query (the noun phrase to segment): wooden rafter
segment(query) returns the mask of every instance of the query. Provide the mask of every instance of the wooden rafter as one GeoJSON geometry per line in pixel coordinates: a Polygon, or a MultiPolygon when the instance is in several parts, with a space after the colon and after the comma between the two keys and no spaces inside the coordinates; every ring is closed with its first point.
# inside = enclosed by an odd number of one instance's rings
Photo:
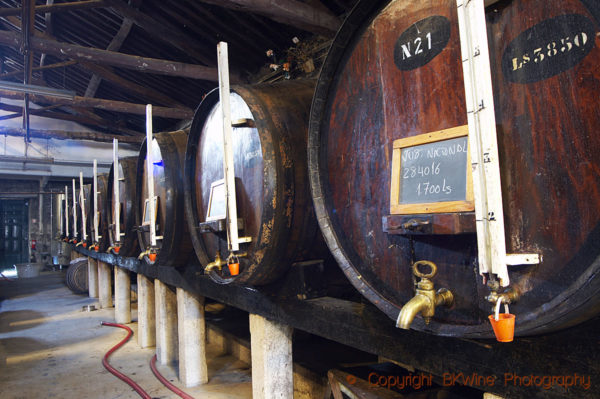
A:
{"type": "MultiPolygon", "coordinates": [[[[218,76],[216,68],[152,58],[142,57],[93,48],[76,45],[38,37],[32,37],[30,43],[33,50],[41,51],[53,55],[91,62],[95,62],[128,69],[165,75],[207,80],[212,81],[218,81],[218,76]]],[[[20,48],[22,41],[19,34],[6,31],[0,31],[0,43],[11,46],[15,48],[20,48]]]]}
{"type": "MultiPolygon", "coordinates": [[[[45,25],[46,29],[46,33],[50,35],[53,35],[54,31],[54,20],[52,16],[52,13],[46,12],[44,15],[45,25]]],[[[40,56],[40,61],[39,66],[41,67],[45,65],[46,61],[46,55],[47,54],[43,53],[40,56]]],[[[54,4],[54,0],[46,0],[46,5],[52,5],[54,4]]],[[[45,81],[45,74],[46,73],[42,72],[42,80],[45,81]]]]}
{"type": "Polygon", "coordinates": [[[296,0],[201,0],[202,2],[226,8],[260,14],[276,21],[294,26],[301,29],[330,36],[336,33],[341,23],[338,18],[317,8],[296,0]]]}
{"type": "MultiPolygon", "coordinates": [[[[100,118],[93,118],[86,116],[82,116],[57,112],[52,112],[50,110],[64,106],[60,104],[56,104],[51,106],[39,108],[32,108],[29,110],[30,114],[40,117],[74,122],[96,127],[111,131],[128,135],[143,135],[143,132],[140,132],[116,126],[100,118]]],[[[21,107],[9,104],[0,103],[0,109],[14,113],[5,117],[4,119],[11,119],[22,115],[21,107]]]]}
{"type": "MultiPolygon", "coordinates": [[[[95,108],[110,111],[134,114],[141,115],[145,115],[146,111],[146,104],[137,104],[113,100],[109,100],[94,98],[90,98],[75,96],[72,100],[36,94],[30,94],[30,99],[35,102],[39,103],[58,104],[70,106],[89,108],[95,108]]],[[[159,117],[178,119],[191,119],[193,116],[193,111],[189,109],[171,108],[156,106],[153,109],[153,115],[159,117]]],[[[24,94],[12,91],[0,89],[0,96],[13,99],[22,99],[24,94]]]]}
{"type": "Polygon", "coordinates": [[[160,23],[150,16],[126,4],[119,0],[106,0],[108,5],[125,18],[131,19],[134,23],[145,31],[154,38],[171,45],[207,65],[212,66],[216,65],[216,54],[212,54],[208,55],[203,52],[198,50],[198,47],[194,45],[194,40],[177,27],[163,20],[160,23]]]}
{"type": "MultiPolygon", "coordinates": [[[[118,86],[125,91],[142,97],[149,102],[180,108],[190,109],[179,102],[150,87],[140,85],[124,78],[116,74],[111,68],[87,62],[81,62],[80,66],[103,79],[112,83],[118,86]]],[[[87,97],[94,97],[92,96],[84,96],[87,97]]]]}
{"type": "MultiPolygon", "coordinates": [[[[43,5],[39,5],[35,7],[35,13],[49,13],[69,11],[105,7],[104,1],[100,0],[85,0],[81,1],[43,5]]],[[[22,7],[16,8],[0,8],[0,16],[16,16],[22,14],[22,7]]]]}
{"type": "MultiPolygon", "coordinates": [[[[66,61],[32,68],[32,71],[40,71],[59,68],[64,67],[72,66],[78,63],[78,61],[70,60],[71,61],[66,61]]],[[[13,71],[0,74],[0,80],[10,77],[16,76],[23,75],[24,71],[22,70],[13,71]]]]}
{"type": "MultiPolygon", "coordinates": [[[[30,84],[32,76],[33,60],[33,50],[31,45],[31,41],[35,27],[35,0],[23,0],[22,14],[21,18],[22,22],[21,36],[22,40],[22,45],[24,57],[24,84],[26,85],[30,84]]],[[[22,116],[23,114],[23,121],[22,125],[25,132],[25,139],[26,143],[30,141],[29,132],[30,134],[29,94],[25,94],[24,98],[22,116]]]]}
{"type": "MultiPolygon", "coordinates": [[[[124,18],[118,32],[113,38],[109,44],[106,50],[111,51],[119,51],[123,43],[129,34],[133,25],[133,21],[127,18],[124,18]]],[[[102,79],[102,77],[95,72],[91,77],[85,92],[84,97],[94,97],[102,79]]]]}
{"type": "MultiPolygon", "coordinates": [[[[60,140],[69,139],[88,140],[104,142],[111,142],[115,137],[122,143],[129,143],[138,144],[142,142],[145,136],[117,136],[103,133],[91,132],[76,132],[56,130],[45,130],[31,129],[30,132],[31,137],[35,137],[45,139],[62,139],[60,140]]],[[[24,137],[25,133],[23,129],[0,127],[0,134],[13,136],[24,137]]]]}

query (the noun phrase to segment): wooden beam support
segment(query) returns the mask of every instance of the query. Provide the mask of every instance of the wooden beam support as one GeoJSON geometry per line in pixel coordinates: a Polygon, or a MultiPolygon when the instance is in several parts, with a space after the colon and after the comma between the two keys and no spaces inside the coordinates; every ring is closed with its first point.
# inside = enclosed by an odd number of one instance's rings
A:
{"type": "MultiPolygon", "coordinates": [[[[77,106],[87,108],[95,108],[110,111],[134,114],[139,115],[145,115],[146,104],[137,104],[113,100],[109,100],[94,98],[90,98],[75,96],[73,100],[35,94],[31,94],[30,99],[35,102],[40,103],[60,104],[70,106],[77,106]]],[[[193,116],[193,111],[188,109],[160,107],[153,107],[153,116],[176,119],[191,119],[193,116]]],[[[13,99],[22,99],[24,94],[13,91],[0,89],[0,96],[13,99]]]]}
{"type": "MultiPolygon", "coordinates": [[[[38,37],[32,37],[30,45],[33,50],[45,52],[52,55],[85,61],[99,63],[144,72],[195,79],[214,81],[218,81],[217,69],[200,65],[182,63],[178,62],[137,56],[81,46],[38,37]]],[[[22,40],[19,34],[7,31],[0,31],[0,44],[4,44],[16,48],[20,48],[22,40]]]]}
{"type": "Polygon", "coordinates": [[[281,23],[288,24],[307,31],[318,33],[328,36],[333,36],[337,31],[342,22],[339,19],[332,15],[307,4],[296,0],[201,0],[202,2],[236,10],[260,14],[281,23]]]}
{"type": "Polygon", "coordinates": [[[118,14],[133,21],[137,26],[141,28],[154,38],[171,45],[195,58],[206,65],[212,66],[216,65],[216,54],[212,53],[208,55],[198,49],[193,38],[186,34],[177,27],[165,21],[158,22],[157,20],[119,0],[107,0],[107,4],[118,14]]]}
{"type": "MultiPolygon", "coordinates": [[[[22,2],[23,6],[21,10],[22,12],[21,18],[22,22],[21,37],[22,39],[24,59],[24,78],[23,83],[26,85],[30,84],[32,76],[33,60],[33,52],[31,46],[31,41],[35,27],[35,0],[23,0],[22,2]]],[[[29,94],[27,92],[24,96],[23,113],[23,121],[22,125],[25,132],[25,141],[26,143],[30,141],[29,94]]]]}
{"type": "MultiPolygon", "coordinates": [[[[149,102],[185,109],[193,111],[182,104],[166,95],[159,92],[149,87],[145,87],[130,81],[116,74],[111,68],[87,62],[81,62],[80,66],[89,71],[100,78],[112,83],[133,94],[141,96],[149,102]]],[[[85,97],[93,97],[93,95],[89,96],[85,94],[85,97]]]]}
{"type": "Polygon", "coordinates": [[[0,121],[12,119],[23,116],[22,115],[22,110],[18,110],[20,111],[14,113],[0,116],[0,121]]]}
{"type": "MultiPolygon", "coordinates": [[[[77,132],[53,130],[44,130],[30,129],[30,137],[34,138],[51,139],[56,139],[63,140],[67,139],[82,140],[88,140],[102,142],[112,142],[114,138],[118,139],[120,143],[140,144],[144,138],[143,136],[125,136],[115,135],[93,132],[77,132]]],[[[25,137],[25,132],[23,129],[15,128],[0,127],[0,134],[21,137],[25,137]]]]}
{"type": "MultiPolygon", "coordinates": [[[[32,68],[32,71],[40,71],[65,67],[76,65],[79,61],[70,60],[72,61],[67,61],[46,65],[32,68]]],[[[10,77],[14,76],[23,75],[24,71],[22,70],[16,70],[18,71],[13,71],[0,74],[0,80],[10,77]]]]}
{"type": "MultiPolygon", "coordinates": [[[[54,24],[53,20],[52,13],[46,12],[44,15],[45,25],[46,29],[46,33],[50,35],[53,35],[54,31],[54,24]]],[[[44,66],[46,62],[46,57],[48,56],[44,53],[43,52],[40,56],[39,67],[44,66]]],[[[52,5],[54,4],[54,0],[46,0],[46,5],[52,5]]],[[[45,81],[45,74],[46,73],[42,72],[42,80],[45,81]]]]}
{"type": "MultiPolygon", "coordinates": [[[[51,109],[61,107],[64,105],[57,104],[48,107],[38,108],[30,108],[29,113],[39,117],[70,121],[96,127],[115,132],[132,136],[143,135],[143,132],[140,132],[116,126],[100,118],[91,118],[86,116],[82,116],[64,113],[54,112],[50,112],[51,109]]],[[[8,104],[0,103],[0,110],[3,110],[16,113],[4,119],[10,119],[22,115],[22,108],[18,106],[8,104]]]]}
{"type": "MultiPolygon", "coordinates": [[[[86,9],[107,7],[103,0],[85,0],[81,1],[43,5],[39,5],[35,7],[35,13],[49,13],[69,11],[86,9]]],[[[7,16],[16,16],[21,14],[23,8],[19,7],[17,8],[0,8],[0,17],[7,16]]]]}
{"type": "MultiPolygon", "coordinates": [[[[130,32],[133,25],[133,22],[129,19],[125,18],[122,22],[119,30],[108,45],[106,50],[113,51],[119,51],[123,43],[126,39],[130,32]]],[[[100,84],[103,78],[96,73],[94,73],[91,77],[85,92],[84,97],[94,97],[100,84]]]]}

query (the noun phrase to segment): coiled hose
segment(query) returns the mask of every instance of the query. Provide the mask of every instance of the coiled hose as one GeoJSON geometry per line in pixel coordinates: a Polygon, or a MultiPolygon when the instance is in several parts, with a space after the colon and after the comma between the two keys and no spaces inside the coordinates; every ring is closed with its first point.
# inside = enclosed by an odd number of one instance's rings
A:
{"type": "Polygon", "coordinates": [[[150,361],[150,367],[152,371],[158,380],[170,390],[179,396],[184,399],[194,399],[194,398],[178,388],[172,384],[164,377],[160,373],[156,367],[156,361],[157,357],[155,354],[150,361]]]}
{"type": "Polygon", "coordinates": [[[101,322],[101,325],[106,326],[117,327],[128,331],[127,336],[116,345],[109,350],[105,355],[102,361],[103,366],[111,373],[132,387],[142,398],[147,399],[152,399],[152,397],[146,392],[137,384],[131,379],[114,368],[109,364],[108,359],[110,355],[126,343],[130,338],[133,334],[133,330],[125,325],[107,322],[101,322]]]}

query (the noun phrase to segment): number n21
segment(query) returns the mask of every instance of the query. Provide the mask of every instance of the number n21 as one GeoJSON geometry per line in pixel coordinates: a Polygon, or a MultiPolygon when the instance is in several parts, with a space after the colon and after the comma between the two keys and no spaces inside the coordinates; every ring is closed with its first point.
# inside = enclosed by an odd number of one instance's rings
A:
{"type": "MultiPolygon", "coordinates": [[[[410,41],[405,44],[401,45],[402,53],[402,59],[404,60],[411,57],[411,56],[419,54],[423,52],[423,48],[421,48],[422,44],[422,37],[417,37],[413,42],[414,46],[414,53],[411,53],[411,43],[410,41]]],[[[425,36],[427,40],[427,49],[431,51],[431,32],[428,32],[425,36]]]]}

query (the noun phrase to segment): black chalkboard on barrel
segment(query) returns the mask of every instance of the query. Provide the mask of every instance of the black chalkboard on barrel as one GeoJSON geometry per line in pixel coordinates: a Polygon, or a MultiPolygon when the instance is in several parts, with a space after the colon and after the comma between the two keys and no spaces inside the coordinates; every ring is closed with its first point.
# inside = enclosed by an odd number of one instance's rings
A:
{"type": "Polygon", "coordinates": [[[469,169],[468,129],[466,125],[440,131],[395,140],[393,146],[391,189],[391,214],[399,214],[473,211],[472,179],[469,169]]]}

